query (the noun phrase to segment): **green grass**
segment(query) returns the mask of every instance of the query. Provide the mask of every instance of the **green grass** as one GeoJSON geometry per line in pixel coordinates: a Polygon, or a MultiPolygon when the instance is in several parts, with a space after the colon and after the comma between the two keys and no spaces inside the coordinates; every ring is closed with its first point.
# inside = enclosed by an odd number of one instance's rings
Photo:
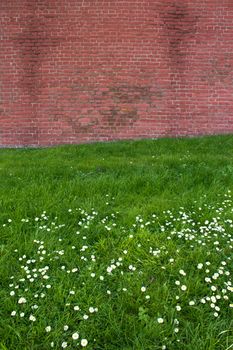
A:
{"type": "Polygon", "coordinates": [[[73,146],[64,146],[47,149],[0,149],[0,350],[92,349],[99,350],[155,350],[159,349],[180,350],[233,350],[232,295],[233,204],[233,135],[188,139],[162,139],[73,146]]]}

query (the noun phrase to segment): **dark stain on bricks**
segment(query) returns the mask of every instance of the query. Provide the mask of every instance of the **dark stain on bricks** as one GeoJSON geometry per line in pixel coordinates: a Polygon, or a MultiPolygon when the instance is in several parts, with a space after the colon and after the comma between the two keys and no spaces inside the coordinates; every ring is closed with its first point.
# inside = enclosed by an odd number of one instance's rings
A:
{"type": "Polygon", "coordinates": [[[138,115],[137,108],[135,107],[126,107],[122,108],[118,106],[111,106],[110,108],[106,110],[102,110],[101,113],[103,120],[103,125],[108,125],[106,126],[111,127],[112,130],[121,128],[127,126],[132,126],[138,119],[138,115]]]}
{"type": "Polygon", "coordinates": [[[154,106],[155,99],[160,100],[164,97],[164,92],[161,87],[154,84],[152,85],[143,85],[121,84],[107,87],[103,89],[96,90],[96,87],[80,82],[73,82],[71,86],[73,104],[77,101],[82,104],[90,106],[90,110],[82,115],[82,113],[75,119],[76,127],[73,122],[69,122],[73,129],[77,129],[77,127],[83,130],[85,128],[89,127],[90,129],[94,127],[98,124],[94,116],[95,112],[92,106],[96,105],[100,106],[99,111],[103,125],[113,128],[118,128],[122,126],[132,125],[139,119],[138,104],[146,104],[149,108],[154,106]],[[91,118],[90,122],[85,124],[82,120],[86,118],[91,118]]]}
{"type": "Polygon", "coordinates": [[[46,16],[36,15],[37,3],[36,1],[28,2],[28,10],[29,14],[23,22],[28,24],[22,28],[22,32],[13,38],[13,40],[20,54],[22,67],[23,72],[22,72],[20,84],[30,99],[30,102],[35,103],[37,102],[40,90],[41,78],[41,66],[44,59],[50,50],[59,45],[61,38],[53,38],[47,28],[47,20],[46,16]]]}
{"type": "Polygon", "coordinates": [[[108,90],[103,92],[99,98],[108,101],[108,107],[101,110],[101,114],[104,118],[104,123],[105,123],[112,127],[116,127],[129,125],[133,125],[137,121],[139,117],[137,107],[137,103],[144,103],[148,104],[148,106],[152,104],[152,99],[153,93],[150,86],[145,86],[129,85],[124,84],[116,86],[110,87],[108,90]]]}
{"type": "Polygon", "coordinates": [[[5,115],[5,110],[4,109],[0,107],[0,116],[5,116],[6,114],[5,115]]]}
{"type": "Polygon", "coordinates": [[[198,17],[193,14],[193,11],[189,11],[189,9],[185,3],[181,2],[174,1],[167,3],[167,7],[164,8],[164,3],[163,6],[163,10],[160,14],[166,35],[168,39],[168,53],[170,60],[171,64],[180,70],[184,68],[184,59],[188,51],[189,45],[189,41],[195,37],[197,26],[198,17]]]}
{"type": "Polygon", "coordinates": [[[229,53],[225,53],[221,60],[221,61],[215,58],[213,58],[209,59],[208,64],[208,69],[202,73],[202,81],[207,81],[209,85],[213,85],[217,83],[218,82],[227,86],[232,86],[233,72],[233,54],[229,53]]]}
{"type": "Polygon", "coordinates": [[[150,103],[152,94],[149,86],[125,86],[124,85],[115,87],[109,89],[109,93],[112,98],[114,102],[123,103],[130,103],[134,104],[138,102],[142,101],[150,103]]]}

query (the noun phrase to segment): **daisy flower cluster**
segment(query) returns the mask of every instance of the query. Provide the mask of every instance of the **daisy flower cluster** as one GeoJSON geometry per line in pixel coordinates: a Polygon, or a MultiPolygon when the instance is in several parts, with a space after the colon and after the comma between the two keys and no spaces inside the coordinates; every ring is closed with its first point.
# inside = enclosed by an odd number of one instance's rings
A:
{"type": "MultiPolygon", "coordinates": [[[[45,211],[35,218],[21,219],[22,231],[28,226],[33,232],[32,239],[22,247],[16,242],[12,253],[14,257],[5,291],[7,323],[20,336],[21,342],[26,331],[29,348],[39,339],[44,348],[64,349],[85,348],[111,348],[109,344],[118,344],[121,338],[132,347],[126,329],[136,329],[147,334],[147,342],[160,349],[184,348],[188,322],[192,322],[192,327],[199,327],[201,314],[203,322],[214,324],[221,322],[230,323],[233,304],[232,266],[233,230],[233,205],[230,191],[218,205],[205,204],[201,207],[195,205],[187,210],[182,207],[177,211],[171,209],[160,214],[154,213],[145,218],[138,214],[130,227],[123,227],[119,218],[119,213],[111,211],[111,198],[107,196],[106,213],[102,214],[93,208],[89,212],[81,208],[69,208],[66,213],[67,221],[60,224],[57,217],[52,219],[45,211]],[[109,334],[114,334],[110,341],[109,334]]],[[[14,217],[3,224],[3,230],[14,224],[14,217]]]]}

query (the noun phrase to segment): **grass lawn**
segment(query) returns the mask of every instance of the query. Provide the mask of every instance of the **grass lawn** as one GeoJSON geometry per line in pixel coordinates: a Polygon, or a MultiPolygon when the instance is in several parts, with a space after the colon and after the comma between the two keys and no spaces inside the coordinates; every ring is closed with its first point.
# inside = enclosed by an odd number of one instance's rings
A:
{"type": "Polygon", "coordinates": [[[50,349],[147,350],[167,349],[172,350],[233,350],[233,287],[232,283],[233,259],[233,135],[188,139],[163,139],[58,147],[47,149],[0,149],[0,156],[0,350],[46,350],[50,349]]]}

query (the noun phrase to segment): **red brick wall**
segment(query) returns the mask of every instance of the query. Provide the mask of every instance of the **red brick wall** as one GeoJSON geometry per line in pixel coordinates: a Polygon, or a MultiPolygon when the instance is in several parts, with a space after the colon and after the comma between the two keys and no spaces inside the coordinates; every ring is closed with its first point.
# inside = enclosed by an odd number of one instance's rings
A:
{"type": "Polygon", "coordinates": [[[86,142],[96,140],[104,140],[142,138],[163,136],[209,134],[233,132],[233,0],[227,0],[75,0],[0,0],[0,146],[45,145],[86,142]]]}

